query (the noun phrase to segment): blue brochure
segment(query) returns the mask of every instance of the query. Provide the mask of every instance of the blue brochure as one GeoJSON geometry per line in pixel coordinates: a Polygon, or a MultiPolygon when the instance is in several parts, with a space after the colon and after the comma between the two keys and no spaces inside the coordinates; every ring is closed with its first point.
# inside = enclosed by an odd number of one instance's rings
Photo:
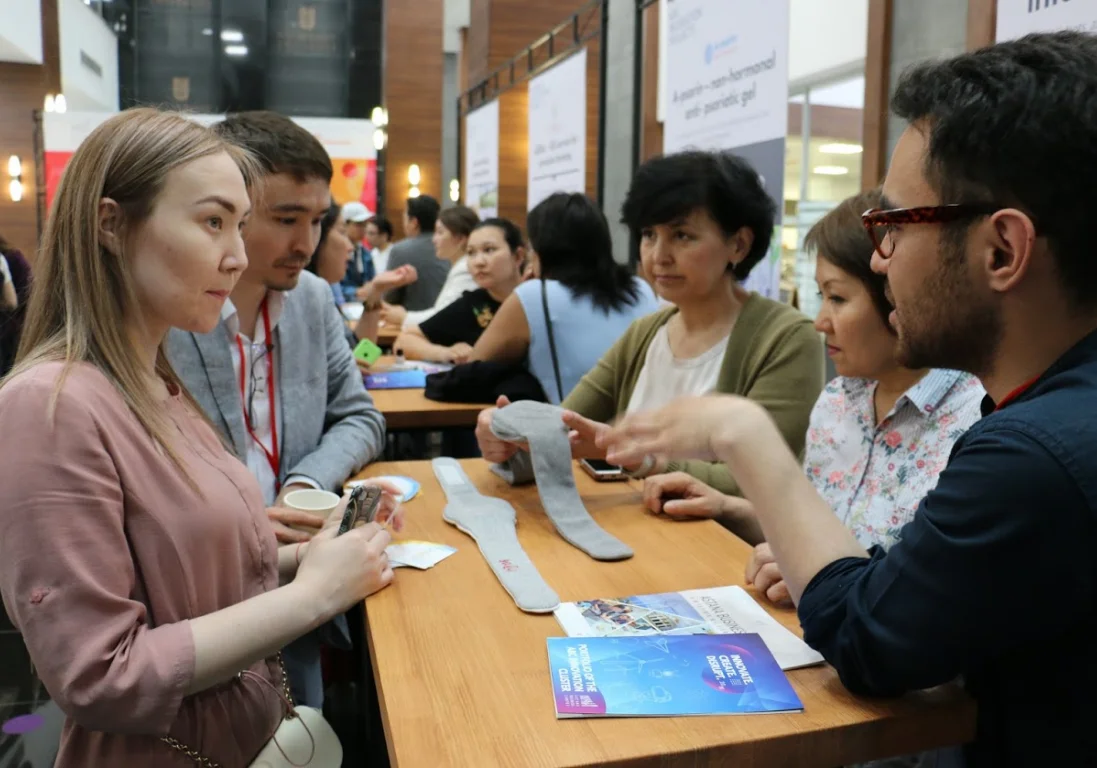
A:
{"type": "Polygon", "coordinates": [[[364,374],[364,380],[366,390],[405,389],[425,388],[427,371],[417,369],[412,369],[377,373],[364,374]]]}
{"type": "Polygon", "coordinates": [[[788,679],[758,634],[710,635],[549,638],[547,642],[557,718],[667,716],[802,712],[803,706],[788,679]]]}

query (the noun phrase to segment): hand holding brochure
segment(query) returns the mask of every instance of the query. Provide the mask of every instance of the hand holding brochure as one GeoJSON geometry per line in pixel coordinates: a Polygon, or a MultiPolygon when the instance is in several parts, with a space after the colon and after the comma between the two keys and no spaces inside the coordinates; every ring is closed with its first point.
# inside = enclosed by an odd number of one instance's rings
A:
{"type": "Polygon", "coordinates": [[[602,598],[561,604],[554,613],[561,626],[570,637],[605,637],[699,635],[721,635],[747,633],[758,633],[783,670],[788,670],[822,663],[824,658],[769,615],[740,586],[725,587],[619,598],[602,598]]]}
{"type": "Polygon", "coordinates": [[[557,717],[667,716],[802,712],[802,703],[758,634],[728,635],[644,636],[573,638],[549,638],[547,642],[557,717]]]}

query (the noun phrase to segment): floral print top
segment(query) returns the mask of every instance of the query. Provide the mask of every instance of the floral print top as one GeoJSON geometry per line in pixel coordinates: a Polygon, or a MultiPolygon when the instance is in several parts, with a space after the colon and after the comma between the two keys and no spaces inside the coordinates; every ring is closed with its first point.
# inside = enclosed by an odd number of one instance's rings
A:
{"type": "Polygon", "coordinates": [[[954,442],[981,417],[980,406],[985,393],[976,378],[957,371],[934,369],[900,397],[888,415],[877,425],[873,410],[876,381],[839,377],[828,383],[811,413],[803,466],[811,482],[862,545],[890,547],[900,538],[902,527],[911,520],[922,498],[934,487],[949,458],[954,442]]]}

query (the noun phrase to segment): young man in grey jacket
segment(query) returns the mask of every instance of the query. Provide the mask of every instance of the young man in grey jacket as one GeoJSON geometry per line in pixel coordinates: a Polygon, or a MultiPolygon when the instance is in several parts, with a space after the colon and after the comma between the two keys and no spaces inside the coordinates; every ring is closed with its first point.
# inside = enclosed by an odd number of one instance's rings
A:
{"type": "MultiPolygon", "coordinates": [[[[207,335],[172,330],[167,341],[167,354],[178,375],[259,482],[279,542],[307,541],[325,520],[281,506],[286,495],[296,489],[317,488],[340,493],[342,482],[382,453],[386,424],[366,391],[348,345],[329,285],[304,270],[320,239],[320,221],[330,205],[331,164],[325,150],[313,136],[282,115],[268,112],[235,113],[212,129],[249,151],[258,159],[264,173],[256,182],[256,205],[242,232],[249,264],[225,305],[220,325],[207,335]]],[[[296,701],[320,707],[323,697],[319,650],[321,640],[350,647],[346,621],[341,618],[294,642],[283,653],[296,701]]]]}

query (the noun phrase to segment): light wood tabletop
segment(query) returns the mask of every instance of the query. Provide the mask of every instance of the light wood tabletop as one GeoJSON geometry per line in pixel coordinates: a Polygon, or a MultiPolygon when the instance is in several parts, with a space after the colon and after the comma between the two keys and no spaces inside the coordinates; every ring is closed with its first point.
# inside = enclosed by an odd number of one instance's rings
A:
{"type": "Polygon", "coordinates": [[[381,325],[378,330],[378,337],[376,343],[381,347],[386,349],[391,348],[400,332],[399,328],[393,326],[381,325]]]}
{"type": "MultiPolygon", "coordinates": [[[[375,343],[379,346],[385,349],[390,349],[394,343],[400,332],[400,329],[392,326],[380,325],[378,329],[378,335],[375,343]]],[[[359,321],[359,316],[351,318],[344,318],[345,326],[352,331],[356,331],[359,321]]]]}
{"type": "MultiPolygon", "coordinates": [[[[459,427],[474,427],[480,412],[489,406],[485,404],[454,403],[433,401],[425,397],[424,388],[369,390],[375,405],[385,418],[388,430],[431,429],[443,429],[459,427]]],[[[381,373],[395,363],[394,356],[381,356],[371,369],[381,373]]]]}
{"type": "MultiPolygon", "coordinates": [[[[496,580],[473,540],[441,520],[445,499],[428,462],[395,462],[370,466],[360,477],[395,474],[413,477],[423,485],[419,496],[406,504],[407,527],[400,537],[454,545],[459,551],[430,570],[398,569],[394,584],[366,601],[366,630],[390,760],[393,766],[585,766],[589,765],[700,766],[800,766],[824,768],[963,743],[974,737],[975,704],[955,686],[948,686],[886,702],[850,696],[828,665],[788,673],[804,705],[804,713],[749,716],[556,720],[544,639],[564,634],[552,617],[523,614],[496,580]]],[[[634,548],[635,557],[618,563],[597,562],[565,542],[546,519],[534,487],[512,489],[492,474],[482,459],[461,462],[482,493],[510,500],[518,515],[518,534],[526,552],[563,601],[742,584],[749,547],[712,521],[674,522],[649,515],[640,508],[640,483],[596,483],[577,471],[576,478],[586,506],[603,527],[634,548]]],[[[759,600],[782,624],[801,634],[794,611],[773,609],[759,600]]]]}

